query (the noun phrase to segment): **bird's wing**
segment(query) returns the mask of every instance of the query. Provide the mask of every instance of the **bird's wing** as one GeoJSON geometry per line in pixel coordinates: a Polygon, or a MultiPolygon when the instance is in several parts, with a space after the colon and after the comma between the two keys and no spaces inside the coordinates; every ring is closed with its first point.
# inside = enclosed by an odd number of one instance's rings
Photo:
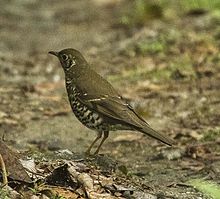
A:
{"type": "Polygon", "coordinates": [[[122,98],[112,86],[112,85],[99,75],[92,70],[88,68],[86,75],[82,75],[78,78],[80,78],[77,82],[77,90],[78,90],[80,94],[78,98],[81,102],[82,103],[94,110],[99,112],[102,114],[114,119],[122,121],[131,125],[138,126],[138,120],[141,120],[143,122],[145,121],[137,115],[129,105],[122,98]],[[89,84],[85,83],[89,81],[89,84]],[[134,118],[131,117],[133,116],[134,118]]]}
{"type": "Polygon", "coordinates": [[[141,117],[137,115],[133,108],[124,100],[123,100],[121,96],[114,96],[104,95],[97,97],[98,96],[86,95],[81,95],[80,97],[79,95],[79,100],[86,105],[100,113],[114,119],[119,120],[134,126],[139,127],[140,127],[140,124],[148,125],[141,117]]]}
{"type": "Polygon", "coordinates": [[[135,129],[141,131],[141,132],[159,140],[169,145],[173,145],[174,141],[171,139],[159,133],[150,127],[148,123],[137,114],[132,107],[121,98],[121,96],[111,96],[107,95],[99,96],[100,97],[89,95],[84,93],[84,94],[79,96],[79,100],[87,106],[104,115],[117,120],[125,123],[131,126],[135,129]]]}

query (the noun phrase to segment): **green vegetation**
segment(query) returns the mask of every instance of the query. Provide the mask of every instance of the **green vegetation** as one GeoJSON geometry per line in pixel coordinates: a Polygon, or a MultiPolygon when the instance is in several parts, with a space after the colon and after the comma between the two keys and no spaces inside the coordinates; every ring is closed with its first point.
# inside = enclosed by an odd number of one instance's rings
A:
{"type": "Polygon", "coordinates": [[[195,72],[193,68],[192,62],[187,54],[185,54],[178,58],[174,58],[168,62],[166,66],[160,68],[156,68],[150,71],[145,68],[148,66],[144,66],[138,65],[133,67],[133,68],[124,70],[120,73],[122,74],[114,75],[108,77],[109,81],[118,81],[118,82],[127,80],[131,83],[133,83],[137,82],[141,80],[146,80],[144,79],[152,80],[157,82],[161,82],[170,80],[175,79],[183,79],[187,80],[194,79],[196,76],[195,72]]]}
{"type": "Polygon", "coordinates": [[[121,18],[121,23],[125,25],[130,26],[142,25],[147,21],[154,18],[160,18],[163,16],[163,12],[161,6],[152,2],[141,0],[135,0],[134,3],[134,8],[132,13],[130,14],[123,15],[121,18]]]}
{"type": "Polygon", "coordinates": [[[4,189],[0,188],[0,198],[3,199],[10,199],[8,191],[4,189]]]}
{"type": "MultiPolygon", "coordinates": [[[[127,68],[119,74],[113,76],[109,78],[110,81],[115,80],[121,81],[126,78],[130,83],[134,83],[138,81],[146,79],[161,82],[172,80],[190,80],[197,79],[215,72],[217,64],[219,60],[218,52],[219,38],[219,29],[220,10],[219,10],[220,6],[217,5],[217,1],[209,2],[210,6],[209,7],[207,1],[193,1],[193,2],[190,8],[189,5],[191,1],[178,1],[178,5],[183,7],[187,10],[203,7],[212,8],[218,11],[203,16],[204,22],[203,26],[207,26],[208,30],[213,32],[208,34],[206,31],[195,31],[189,26],[184,27],[184,29],[179,29],[175,22],[171,25],[166,22],[158,22],[160,27],[167,27],[158,30],[158,28],[149,26],[153,29],[152,34],[143,31],[142,36],[131,40],[131,41],[126,47],[123,52],[126,56],[139,57],[150,57],[156,65],[150,68],[153,70],[149,70],[147,64],[138,63],[131,68],[127,68]],[[219,21],[215,23],[212,23],[213,20],[219,21]],[[213,13],[219,13],[218,15],[214,14],[213,13]]],[[[169,1],[158,1],[153,2],[164,6],[170,9],[177,5],[172,5],[167,2],[169,1]]],[[[134,1],[138,4],[134,8],[134,13],[136,13],[135,9],[140,6],[139,4],[147,3],[149,1],[138,0],[140,1],[134,1]]],[[[132,24],[137,17],[131,17],[132,24]]],[[[141,10],[139,7],[137,10],[141,10]]]]}
{"type": "Polygon", "coordinates": [[[212,197],[214,199],[220,199],[220,186],[213,182],[209,181],[205,181],[201,179],[196,179],[188,181],[188,185],[189,184],[193,186],[200,191],[205,194],[212,197]]]}
{"type": "Polygon", "coordinates": [[[166,50],[166,41],[163,39],[157,39],[153,40],[148,40],[142,41],[138,43],[137,44],[137,50],[140,54],[144,55],[149,53],[150,54],[154,54],[158,53],[163,52],[166,50]]]}
{"type": "Polygon", "coordinates": [[[216,129],[212,129],[208,131],[204,132],[204,135],[203,140],[206,141],[214,141],[218,138],[220,137],[220,128],[214,128],[216,129]]]}
{"type": "Polygon", "coordinates": [[[215,11],[215,10],[219,11],[220,9],[220,1],[218,0],[183,0],[179,1],[173,0],[150,0],[152,1],[146,0],[135,0],[133,3],[133,8],[128,10],[132,10],[132,13],[125,11],[125,14],[121,17],[120,22],[124,25],[129,27],[133,27],[143,25],[148,22],[149,22],[153,19],[169,18],[171,17],[172,18],[178,15],[183,15],[188,13],[195,14],[202,14],[206,12],[207,11],[215,11]]]}
{"type": "Polygon", "coordinates": [[[186,10],[197,9],[202,9],[213,10],[220,9],[220,1],[218,0],[210,0],[212,1],[208,0],[184,0],[180,1],[176,1],[179,2],[179,6],[180,6],[186,10]]]}

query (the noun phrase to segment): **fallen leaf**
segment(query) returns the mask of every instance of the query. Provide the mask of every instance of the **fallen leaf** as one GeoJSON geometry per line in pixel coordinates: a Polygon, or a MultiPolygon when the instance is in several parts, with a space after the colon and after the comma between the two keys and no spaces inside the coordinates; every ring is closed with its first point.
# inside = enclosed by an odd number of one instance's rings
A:
{"type": "Polygon", "coordinates": [[[32,181],[27,173],[25,169],[21,163],[21,162],[19,159],[19,155],[8,147],[4,142],[0,140],[0,154],[2,155],[6,168],[7,171],[9,176],[10,177],[15,180],[31,183],[32,181]]]}

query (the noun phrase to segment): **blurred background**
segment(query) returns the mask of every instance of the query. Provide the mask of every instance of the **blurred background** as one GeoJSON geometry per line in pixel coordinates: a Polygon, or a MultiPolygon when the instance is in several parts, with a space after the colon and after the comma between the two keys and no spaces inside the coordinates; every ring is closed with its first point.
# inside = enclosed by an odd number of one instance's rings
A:
{"type": "MultiPolygon", "coordinates": [[[[212,180],[219,182],[220,162],[219,158],[220,116],[220,56],[219,52],[220,42],[220,0],[214,0],[82,0],[49,0],[45,1],[35,0],[0,0],[0,134],[12,145],[18,149],[27,150],[31,153],[53,151],[66,148],[78,153],[82,153],[94,138],[95,133],[81,125],[72,114],[66,95],[63,72],[57,59],[47,54],[52,50],[58,51],[69,47],[77,49],[83,54],[94,69],[111,82],[114,86],[154,128],[176,140],[180,149],[175,152],[174,161],[168,163],[166,158],[153,161],[150,165],[145,163],[154,159],[155,155],[165,150],[165,146],[138,133],[124,132],[113,132],[103,147],[102,153],[107,154],[124,163],[138,176],[146,176],[149,183],[153,180],[155,184],[185,177],[191,174],[202,177],[207,176],[212,180]],[[150,173],[148,172],[152,165],[155,169],[150,173]],[[212,168],[215,172],[208,172],[207,168],[212,168]],[[170,168],[180,171],[175,174],[170,168]],[[165,175],[161,174],[161,170],[165,171],[165,175]]],[[[169,149],[169,154],[174,149],[169,149]]]]}

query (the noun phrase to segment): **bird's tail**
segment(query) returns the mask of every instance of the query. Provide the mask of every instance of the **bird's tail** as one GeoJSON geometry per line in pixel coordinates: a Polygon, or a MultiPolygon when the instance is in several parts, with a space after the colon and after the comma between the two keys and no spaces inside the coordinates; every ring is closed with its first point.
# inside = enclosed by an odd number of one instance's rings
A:
{"type": "Polygon", "coordinates": [[[149,126],[147,125],[143,125],[145,126],[141,126],[140,130],[139,128],[138,130],[143,133],[158,140],[159,140],[164,143],[170,146],[174,145],[175,143],[175,141],[170,138],[167,137],[156,131],[149,126]]]}

